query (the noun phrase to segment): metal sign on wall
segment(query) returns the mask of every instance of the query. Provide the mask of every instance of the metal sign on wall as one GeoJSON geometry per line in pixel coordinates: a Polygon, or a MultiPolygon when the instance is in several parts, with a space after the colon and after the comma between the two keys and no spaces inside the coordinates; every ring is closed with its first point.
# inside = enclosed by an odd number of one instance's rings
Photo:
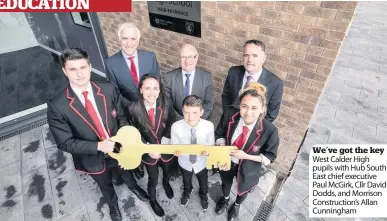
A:
{"type": "Polygon", "coordinates": [[[147,2],[148,6],[149,15],[150,21],[151,26],[168,30],[197,37],[201,37],[201,5],[199,0],[194,2],[190,1],[155,1],[153,2],[147,2]]]}

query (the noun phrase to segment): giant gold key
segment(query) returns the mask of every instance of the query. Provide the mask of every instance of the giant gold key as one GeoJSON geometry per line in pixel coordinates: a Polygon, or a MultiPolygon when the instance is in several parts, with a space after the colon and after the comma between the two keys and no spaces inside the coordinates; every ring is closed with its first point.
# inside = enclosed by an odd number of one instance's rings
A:
{"type": "Polygon", "coordinates": [[[121,167],[128,170],[137,168],[140,164],[142,159],[142,155],[150,153],[173,154],[177,152],[181,154],[186,154],[199,155],[205,151],[207,154],[206,168],[211,169],[212,167],[217,168],[220,166],[225,165],[229,168],[231,167],[231,158],[230,154],[232,150],[236,150],[237,148],[233,146],[209,146],[197,144],[176,144],[172,145],[156,144],[144,144],[141,139],[141,134],[135,127],[129,126],[125,126],[120,128],[115,137],[110,137],[109,141],[120,143],[122,146],[120,153],[112,152],[108,154],[113,158],[116,159],[121,167]]]}

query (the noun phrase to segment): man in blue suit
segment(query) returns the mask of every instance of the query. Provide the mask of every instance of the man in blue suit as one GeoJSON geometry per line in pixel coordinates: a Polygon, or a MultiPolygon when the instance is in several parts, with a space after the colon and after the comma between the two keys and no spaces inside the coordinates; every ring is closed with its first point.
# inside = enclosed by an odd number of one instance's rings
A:
{"type": "MultiPolygon", "coordinates": [[[[125,107],[131,102],[137,100],[137,92],[139,79],[145,74],[151,73],[160,76],[159,66],[155,54],[152,52],[137,49],[141,35],[140,31],[134,23],[124,23],[119,26],[117,32],[121,47],[121,50],[109,58],[105,61],[106,75],[107,79],[119,90],[123,97],[123,103],[125,107]]],[[[142,165],[133,171],[137,178],[141,178],[144,177],[144,171],[142,165]]],[[[123,180],[113,174],[115,180],[114,184],[119,185],[123,183],[123,180]]]]}
{"type": "Polygon", "coordinates": [[[121,46],[121,50],[112,56],[108,58],[105,62],[107,79],[111,81],[116,88],[118,88],[123,97],[127,100],[123,103],[126,103],[137,100],[137,89],[139,80],[143,74],[151,73],[160,76],[160,71],[156,56],[153,52],[137,49],[141,35],[140,31],[134,23],[125,23],[120,25],[117,32],[121,46]]]}

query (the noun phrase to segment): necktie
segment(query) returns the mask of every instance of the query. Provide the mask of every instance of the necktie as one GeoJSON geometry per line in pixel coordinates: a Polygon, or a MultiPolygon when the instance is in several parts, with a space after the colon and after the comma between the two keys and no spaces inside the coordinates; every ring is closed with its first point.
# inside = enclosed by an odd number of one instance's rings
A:
{"type": "Polygon", "coordinates": [[[91,118],[94,125],[95,126],[99,136],[101,140],[102,140],[106,139],[105,134],[103,127],[93,106],[89,99],[87,98],[88,92],[89,91],[84,91],[82,94],[84,95],[85,101],[85,108],[88,114],[91,118]]]}
{"type": "Polygon", "coordinates": [[[130,56],[132,57],[129,57],[129,59],[131,63],[130,71],[133,79],[136,85],[138,85],[138,79],[137,72],[134,60],[134,56],[130,56]]]}
{"type": "MultiPolygon", "coordinates": [[[[197,144],[196,128],[195,130],[195,128],[191,128],[191,144],[197,144]]],[[[190,155],[189,158],[190,161],[193,165],[197,160],[197,156],[195,155],[190,155]]]]}
{"type": "Polygon", "coordinates": [[[148,115],[152,124],[153,127],[155,127],[155,119],[154,108],[152,108],[148,110],[148,115]]]}
{"type": "Polygon", "coordinates": [[[249,130],[247,126],[243,126],[243,128],[242,132],[235,141],[234,140],[233,146],[237,146],[240,151],[243,147],[246,141],[248,132],[249,132],[249,130]]]}
{"type": "Polygon", "coordinates": [[[245,84],[244,87],[245,89],[253,80],[252,76],[247,76],[247,79],[245,84]]]}
{"type": "Polygon", "coordinates": [[[184,89],[184,93],[185,97],[189,95],[190,95],[190,75],[192,74],[189,73],[185,74],[186,78],[186,80],[184,89]]]}

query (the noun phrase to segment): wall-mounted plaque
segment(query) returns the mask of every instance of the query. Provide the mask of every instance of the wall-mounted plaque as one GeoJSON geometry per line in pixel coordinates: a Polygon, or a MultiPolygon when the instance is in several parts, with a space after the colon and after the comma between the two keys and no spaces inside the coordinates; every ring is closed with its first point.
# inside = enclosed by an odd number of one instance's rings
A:
{"type": "Polygon", "coordinates": [[[156,1],[152,2],[147,2],[148,6],[149,15],[150,21],[151,26],[168,30],[180,33],[197,37],[201,37],[201,6],[200,1],[156,1]]]}

